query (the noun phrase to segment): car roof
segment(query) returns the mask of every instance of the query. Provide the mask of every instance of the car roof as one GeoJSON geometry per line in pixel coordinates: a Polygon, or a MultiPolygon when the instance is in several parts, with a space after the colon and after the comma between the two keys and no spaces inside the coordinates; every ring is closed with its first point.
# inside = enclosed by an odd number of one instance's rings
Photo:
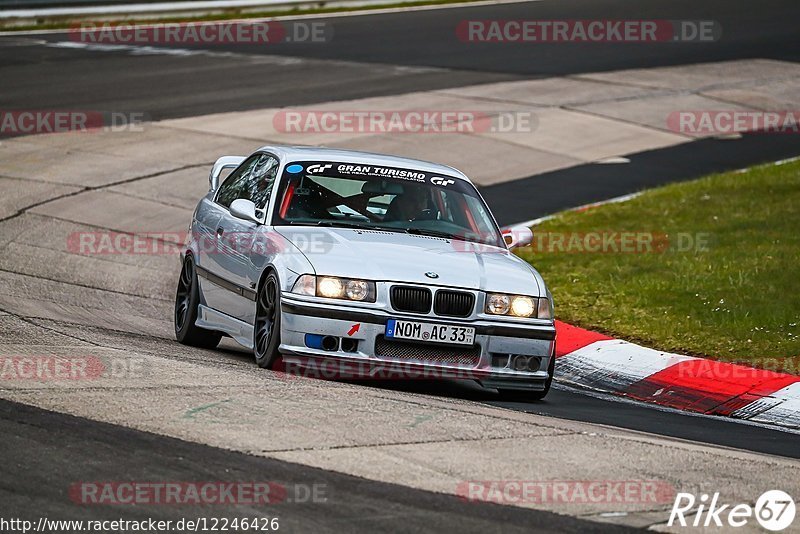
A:
{"type": "Polygon", "coordinates": [[[374,165],[382,165],[441,174],[461,179],[472,183],[467,176],[455,168],[445,165],[409,158],[361,151],[309,146],[268,145],[262,147],[258,150],[272,153],[284,162],[311,160],[322,161],[330,161],[374,165]]]}

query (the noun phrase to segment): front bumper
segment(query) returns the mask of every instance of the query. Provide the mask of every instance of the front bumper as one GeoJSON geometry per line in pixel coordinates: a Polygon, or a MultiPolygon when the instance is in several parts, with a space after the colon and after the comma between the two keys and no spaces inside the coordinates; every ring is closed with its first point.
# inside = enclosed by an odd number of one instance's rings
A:
{"type": "Polygon", "coordinates": [[[312,376],[337,378],[414,379],[469,379],[478,381],[483,387],[537,391],[543,391],[548,377],[547,369],[555,347],[555,328],[551,322],[534,325],[485,320],[448,320],[353,306],[305,301],[293,294],[283,293],[281,301],[281,350],[288,369],[302,373],[310,368],[312,376]],[[394,350],[387,354],[387,341],[383,338],[389,318],[475,327],[475,344],[471,347],[428,344],[422,347],[419,356],[414,353],[418,344],[390,340],[394,350]],[[307,346],[307,334],[319,336],[331,336],[340,341],[334,349],[327,350],[307,346]],[[533,357],[539,363],[537,371],[517,371],[510,366],[514,356],[533,357]]]}

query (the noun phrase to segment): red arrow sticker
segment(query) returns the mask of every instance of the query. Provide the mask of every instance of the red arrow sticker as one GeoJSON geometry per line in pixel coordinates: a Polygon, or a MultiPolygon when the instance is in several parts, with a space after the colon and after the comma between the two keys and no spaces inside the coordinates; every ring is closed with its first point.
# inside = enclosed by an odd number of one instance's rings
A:
{"type": "Polygon", "coordinates": [[[360,327],[360,323],[355,323],[350,329],[347,335],[350,336],[352,336],[359,331],[360,327]]]}

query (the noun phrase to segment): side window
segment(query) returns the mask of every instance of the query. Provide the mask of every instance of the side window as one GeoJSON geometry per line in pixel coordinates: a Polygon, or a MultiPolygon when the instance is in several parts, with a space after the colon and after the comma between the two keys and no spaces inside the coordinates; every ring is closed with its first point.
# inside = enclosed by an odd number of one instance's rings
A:
{"type": "Polygon", "coordinates": [[[219,204],[229,208],[232,202],[237,199],[244,199],[251,200],[255,204],[257,209],[263,209],[267,204],[278,169],[278,162],[276,158],[265,154],[258,154],[250,158],[227,178],[220,188],[217,198],[219,204]]]}
{"type": "Polygon", "coordinates": [[[238,168],[230,174],[220,187],[217,195],[216,202],[225,207],[229,208],[232,202],[237,199],[242,198],[250,199],[250,196],[247,182],[249,178],[253,168],[262,155],[255,155],[248,159],[238,168]]]}
{"type": "Polygon", "coordinates": [[[249,182],[251,194],[251,199],[259,210],[263,210],[268,203],[278,171],[279,163],[277,159],[271,156],[266,155],[262,155],[256,163],[252,171],[249,182]]]}
{"type": "Polygon", "coordinates": [[[491,216],[487,211],[483,203],[478,200],[478,198],[467,195],[463,195],[466,201],[469,209],[474,213],[480,214],[478,218],[477,216],[474,221],[476,228],[472,228],[482,234],[488,236],[496,232],[491,225],[491,216]]]}

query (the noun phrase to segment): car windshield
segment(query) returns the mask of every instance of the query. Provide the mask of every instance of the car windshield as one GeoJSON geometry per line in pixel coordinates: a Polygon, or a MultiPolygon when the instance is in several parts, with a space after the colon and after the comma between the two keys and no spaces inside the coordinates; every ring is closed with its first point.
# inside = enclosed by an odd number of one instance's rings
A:
{"type": "Polygon", "coordinates": [[[463,240],[505,248],[502,237],[487,208],[474,187],[467,181],[433,173],[407,169],[351,163],[315,162],[294,162],[285,167],[279,199],[273,220],[274,225],[308,225],[349,227],[375,229],[463,240]]]}

